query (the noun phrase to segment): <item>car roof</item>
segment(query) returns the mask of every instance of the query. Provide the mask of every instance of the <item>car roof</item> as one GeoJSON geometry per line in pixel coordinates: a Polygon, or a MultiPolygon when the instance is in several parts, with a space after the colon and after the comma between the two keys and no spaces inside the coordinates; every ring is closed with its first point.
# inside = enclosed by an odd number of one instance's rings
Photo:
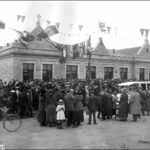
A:
{"type": "Polygon", "coordinates": [[[118,86],[129,86],[135,84],[137,84],[142,83],[140,84],[144,83],[142,84],[147,83],[149,83],[150,85],[150,81],[135,81],[133,82],[126,82],[118,84],[118,86]]]}

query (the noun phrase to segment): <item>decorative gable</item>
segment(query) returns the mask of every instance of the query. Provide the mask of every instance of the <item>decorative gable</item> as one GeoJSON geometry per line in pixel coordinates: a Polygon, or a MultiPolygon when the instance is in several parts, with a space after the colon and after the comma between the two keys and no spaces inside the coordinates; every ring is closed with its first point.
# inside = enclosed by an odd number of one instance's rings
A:
{"type": "Polygon", "coordinates": [[[143,46],[140,48],[137,54],[137,55],[144,56],[150,56],[150,46],[147,38],[146,40],[145,38],[143,46]]]}
{"type": "Polygon", "coordinates": [[[99,42],[96,47],[95,50],[91,53],[96,55],[98,54],[99,55],[110,55],[109,50],[108,52],[108,48],[107,50],[103,42],[102,38],[99,38],[99,42]]]}

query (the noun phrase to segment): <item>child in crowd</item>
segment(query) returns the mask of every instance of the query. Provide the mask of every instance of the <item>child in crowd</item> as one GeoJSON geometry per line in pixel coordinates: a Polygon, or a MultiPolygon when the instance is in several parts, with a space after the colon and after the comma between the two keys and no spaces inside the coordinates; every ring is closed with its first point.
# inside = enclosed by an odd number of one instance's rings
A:
{"type": "Polygon", "coordinates": [[[57,115],[57,121],[58,125],[57,123],[58,127],[57,125],[58,129],[62,129],[62,123],[65,119],[65,108],[64,103],[62,99],[60,99],[58,105],[56,109],[57,115]]]}

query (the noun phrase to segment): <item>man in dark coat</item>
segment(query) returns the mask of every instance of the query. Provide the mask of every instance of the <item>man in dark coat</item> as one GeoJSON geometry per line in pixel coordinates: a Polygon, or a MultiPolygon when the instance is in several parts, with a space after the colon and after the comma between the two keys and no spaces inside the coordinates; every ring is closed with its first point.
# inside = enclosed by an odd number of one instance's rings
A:
{"type": "MultiPolygon", "coordinates": [[[[73,122],[73,118],[74,106],[74,97],[69,90],[68,90],[65,96],[64,97],[65,107],[67,122],[67,124],[68,128],[73,122]]],[[[72,92],[72,89],[71,90],[72,92]]]]}
{"type": "Polygon", "coordinates": [[[108,120],[111,116],[112,118],[112,95],[108,93],[107,92],[106,90],[102,89],[101,94],[102,95],[100,103],[101,107],[100,110],[101,108],[102,120],[105,120],[106,118],[106,116],[108,120]]]}
{"type": "Polygon", "coordinates": [[[89,116],[89,120],[88,124],[91,124],[91,118],[93,114],[93,123],[96,124],[97,124],[96,121],[96,116],[95,116],[98,105],[98,97],[94,95],[94,91],[91,91],[88,103],[89,116]]]}

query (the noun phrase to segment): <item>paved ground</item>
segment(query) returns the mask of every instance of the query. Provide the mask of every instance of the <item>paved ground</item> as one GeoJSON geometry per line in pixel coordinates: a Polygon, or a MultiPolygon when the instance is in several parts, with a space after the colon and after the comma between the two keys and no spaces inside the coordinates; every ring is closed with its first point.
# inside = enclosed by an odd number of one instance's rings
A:
{"type": "Polygon", "coordinates": [[[85,115],[85,121],[80,127],[76,128],[66,128],[62,130],[59,130],[55,128],[45,127],[40,127],[35,118],[24,119],[21,127],[17,132],[11,132],[13,133],[8,132],[3,129],[0,123],[0,144],[4,144],[6,148],[11,149],[68,149],[123,149],[150,149],[150,116],[146,116],[141,119],[137,122],[132,122],[131,116],[129,116],[129,120],[126,122],[122,122],[114,120],[115,119],[105,121],[97,120],[98,124],[96,125],[87,125],[87,117],[89,116],[85,115]]]}

